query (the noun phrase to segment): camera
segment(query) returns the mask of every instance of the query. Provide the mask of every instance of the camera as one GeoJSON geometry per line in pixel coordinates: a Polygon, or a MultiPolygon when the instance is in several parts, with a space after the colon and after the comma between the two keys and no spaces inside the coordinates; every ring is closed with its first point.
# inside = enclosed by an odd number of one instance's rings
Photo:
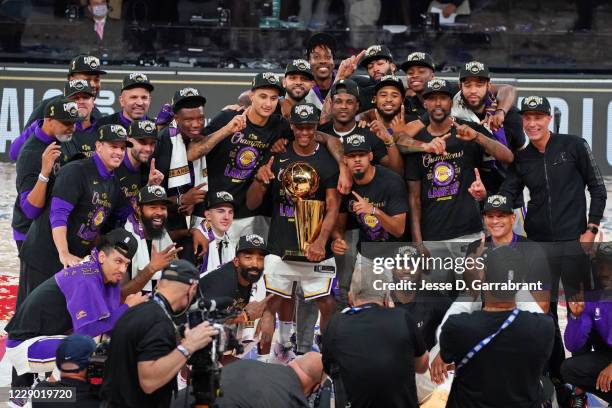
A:
{"type": "Polygon", "coordinates": [[[110,347],[110,341],[104,341],[99,343],[89,359],[89,363],[87,369],[87,382],[90,386],[90,390],[91,394],[97,396],[99,393],[105,374],[106,362],[108,358],[110,347]]]}
{"type": "MultiPolygon", "coordinates": [[[[234,300],[230,298],[219,298],[214,300],[200,299],[188,309],[187,319],[189,327],[195,327],[207,320],[220,333],[214,337],[210,345],[203,349],[196,351],[190,358],[188,362],[192,367],[191,376],[192,391],[195,401],[195,406],[204,405],[212,405],[216,398],[221,395],[220,382],[221,369],[219,363],[220,357],[227,351],[236,350],[238,354],[243,352],[243,348],[236,336],[234,328],[224,324],[224,321],[237,315],[242,311],[234,306],[234,300]]],[[[180,335],[184,336],[185,325],[180,328],[180,335]]]]}

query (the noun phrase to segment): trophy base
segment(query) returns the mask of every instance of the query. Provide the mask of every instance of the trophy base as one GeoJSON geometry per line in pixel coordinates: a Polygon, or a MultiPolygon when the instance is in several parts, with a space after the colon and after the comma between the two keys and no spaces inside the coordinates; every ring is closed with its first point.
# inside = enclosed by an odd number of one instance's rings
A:
{"type": "Polygon", "coordinates": [[[303,251],[293,250],[286,250],[281,258],[284,261],[304,262],[311,263],[319,263],[317,262],[313,262],[308,260],[305,255],[303,251]]]}

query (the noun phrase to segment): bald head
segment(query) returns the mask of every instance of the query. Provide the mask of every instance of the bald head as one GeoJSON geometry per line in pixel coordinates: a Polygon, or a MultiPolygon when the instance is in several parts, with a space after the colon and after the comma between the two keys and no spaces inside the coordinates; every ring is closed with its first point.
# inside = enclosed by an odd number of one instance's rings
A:
{"type": "Polygon", "coordinates": [[[309,352],[292,361],[288,364],[296,373],[299,378],[305,395],[307,396],[311,394],[317,385],[318,386],[321,382],[323,371],[322,354],[315,352],[309,352]]]}
{"type": "Polygon", "coordinates": [[[245,108],[249,106],[250,106],[251,102],[250,95],[250,91],[247,90],[240,94],[238,98],[238,105],[239,105],[245,108]]]}

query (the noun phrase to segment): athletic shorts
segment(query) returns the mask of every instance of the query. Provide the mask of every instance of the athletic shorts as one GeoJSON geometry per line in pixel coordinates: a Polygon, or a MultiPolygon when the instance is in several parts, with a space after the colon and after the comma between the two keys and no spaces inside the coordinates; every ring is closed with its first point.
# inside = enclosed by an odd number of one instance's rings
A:
{"type": "Polygon", "coordinates": [[[39,373],[52,372],[56,366],[56,351],[60,343],[66,336],[62,335],[54,336],[40,336],[23,341],[11,340],[7,340],[5,357],[15,369],[18,375],[22,375],[26,373],[39,373]]]}
{"type": "Polygon", "coordinates": [[[293,297],[294,284],[298,281],[304,293],[305,300],[311,300],[329,295],[332,288],[332,282],[336,272],[335,261],[333,257],[322,261],[318,263],[298,262],[290,261],[285,262],[278,255],[269,255],[265,257],[264,272],[264,278],[267,291],[285,298],[290,299],[293,297]]]}

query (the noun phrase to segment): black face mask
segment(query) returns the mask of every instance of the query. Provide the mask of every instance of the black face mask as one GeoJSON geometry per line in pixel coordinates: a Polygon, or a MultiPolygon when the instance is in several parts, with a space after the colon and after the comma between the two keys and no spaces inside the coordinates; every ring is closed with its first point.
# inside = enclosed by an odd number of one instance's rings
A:
{"type": "Polygon", "coordinates": [[[255,268],[256,267],[251,267],[249,268],[238,268],[241,276],[250,283],[253,284],[257,282],[261,277],[263,273],[263,269],[255,268]],[[257,272],[257,275],[253,275],[249,272],[257,272]]]}

